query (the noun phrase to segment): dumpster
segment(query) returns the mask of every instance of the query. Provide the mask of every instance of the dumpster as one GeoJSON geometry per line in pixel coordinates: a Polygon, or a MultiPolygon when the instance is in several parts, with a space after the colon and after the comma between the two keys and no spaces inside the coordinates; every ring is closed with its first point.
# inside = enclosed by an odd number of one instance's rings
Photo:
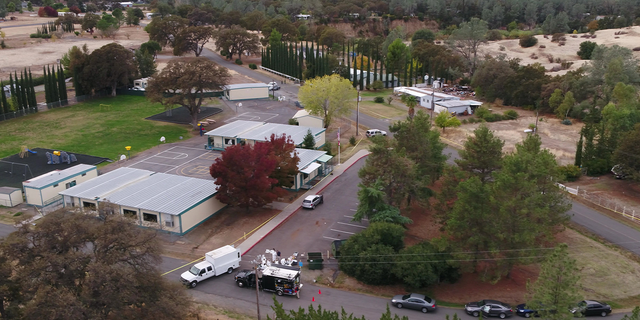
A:
{"type": "Polygon", "coordinates": [[[309,270],[319,270],[323,269],[323,256],[321,252],[309,252],[308,254],[308,258],[307,258],[309,270]]]}

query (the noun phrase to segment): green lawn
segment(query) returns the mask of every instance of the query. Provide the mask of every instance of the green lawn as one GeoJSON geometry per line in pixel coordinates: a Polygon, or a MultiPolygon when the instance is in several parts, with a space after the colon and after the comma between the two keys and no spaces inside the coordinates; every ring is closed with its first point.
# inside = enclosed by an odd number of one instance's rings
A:
{"type": "Polygon", "coordinates": [[[393,92],[393,88],[388,88],[390,89],[384,89],[377,91],[362,91],[361,94],[362,97],[370,97],[372,98],[378,96],[384,97],[386,99],[387,96],[392,94],[393,92]]]}
{"type": "Polygon", "coordinates": [[[401,109],[393,105],[389,105],[385,102],[386,103],[376,103],[372,101],[362,101],[360,104],[360,112],[366,113],[374,117],[381,119],[385,119],[389,118],[391,119],[407,115],[407,111],[401,109]]]}
{"type": "Polygon", "coordinates": [[[161,105],[148,102],[145,97],[129,96],[124,95],[119,97],[97,99],[67,107],[59,108],[7,121],[0,122],[0,159],[19,152],[22,145],[26,145],[30,148],[45,148],[116,159],[122,154],[126,153],[125,146],[131,146],[131,156],[157,145],[161,136],[166,137],[166,143],[178,141],[180,136],[190,138],[189,126],[172,124],[144,119],[147,117],[162,112],[165,108],[161,105]],[[110,107],[100,106],[102,104],[110,107]]]}

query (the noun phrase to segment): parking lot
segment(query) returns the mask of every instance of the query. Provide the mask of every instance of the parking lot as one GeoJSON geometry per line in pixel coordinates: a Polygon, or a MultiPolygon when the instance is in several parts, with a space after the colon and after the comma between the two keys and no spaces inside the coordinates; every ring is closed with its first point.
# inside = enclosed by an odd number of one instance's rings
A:
{"type": "Polygon", "coordinates": [[[251,112],[246,112],[239,114],[236,116],[225,120],[225,123],[231,123],[238,120],[252,121],[256,121],[269,122],[269,120],[273,119],[279,116],[278,115],[278,114],[273,113],[251,112]]]}
{"type": "Polygon", "coordinates": [[[220,152],[184,146],[175,146],[155,154],[132,163],[128,165],[128,167],[147,170],[164,173],[173,174],[204,179],[213,179],[209,173],[209,168],[215,159],[220,156],[220,152]]]}
{"type": "Polygon", "coordinates": [[[347,239],[351,236],[365,229],[368,225],[368,220],[364,218],[361,222],[356,222],[352,221],[353,217],[353,214],[355,214],[356,209],[350,209],[351,214],[346,214],[341,217],[338,217],[337,219],[322,236],[324,238],[332,241],[337,240],[342,240],[347,239]]]}

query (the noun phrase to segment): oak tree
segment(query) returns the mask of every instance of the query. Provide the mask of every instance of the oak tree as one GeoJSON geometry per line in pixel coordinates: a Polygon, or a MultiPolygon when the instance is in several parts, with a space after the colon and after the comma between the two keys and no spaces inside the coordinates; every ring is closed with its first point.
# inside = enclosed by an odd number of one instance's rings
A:
{"type": "Polygon", "coordinates": [[[184,28],[180,31],[174,43],[173,50],[174,55],[181,55],[185,53],[192,52],[198,57],[199,57],[203,50],[206,43],[208,43],[213,36],[213,28],[205,26],[193,26],[184,28]]]}
{"type": "Polygon", "coordinates": [[[299,91],[299,99],[306,109],[310,114],[322,116],[325,121],[325,128],[328,128],[334,118],[349,115],[352,111],[355,105],[355,100],[357,93],[348,79],[345,79],[336,74],[333,74],[307,81],[306,85],[301,87],[299,91]]]}
{"type": "Polygon", "coordinates": [[[92,52],[89,56],[87,64],[83,69],[83,79],[90,81],[92,88],[96,90],[111,89],[111,96],[116,96],[116,87],[123,85],[127,85],[137,73],[137,67],[135,62],[133,53],[119,44],[115,43],[110,43],[92,52]]]}
{"type": "Polygon", "coordinates": [[[25,224],[7,237],[0,246],[0,296],[4,296],[1,318],[12,319],[172,319],[185,319],[191,301],[184,289],[162,277],[158,269],[161,249],[156,232],[141,229],[119,214],[114,214],[108,203],[103,203],[99,208],[98,216],[62,210],[45,215],[37,225],[25,224]],[[10,262],[12,272],[6,273],[6,261],[10,262]]]}
{"type": "Polygon", "coordinates": [[[168,64],[162,71],[151,78],[146,89],[147,96],[151,101],[160,103],[169,108],[175,105],[183,106],[188,110],[192,118],[192,125],[194,130],[197,130],[198,114],[204,98],[204,93],[219,90],[228,83],[230,79],[230,75],[227,69],[205,58],[196,58],[188,60],[171,60],[168,64]]]}
{"type": "Polygon", "coordinates": [[[260,52],[260,44],[258,36],[249,32],[245,29],[239,26],[234,26],[224,29],[218,31],[215,36],[216,40],[216,45],[220,50],[225,50],[229,53],[228,57],[231,59],[234,55],[238,54],[238,59],[241,60],[243,53],[247,52],[250,54],[254,54],[260,52]]]}
{"type": "Polygon", "coordinates": [[[176,40],[181,31],[189,26],[189,20],[178,16],[168,16],[161,18],[155,18],[145,27],[145,31],[149,34],[149,40],[157,41],[162,46],[169,46],[173,48],[176,40]]]}

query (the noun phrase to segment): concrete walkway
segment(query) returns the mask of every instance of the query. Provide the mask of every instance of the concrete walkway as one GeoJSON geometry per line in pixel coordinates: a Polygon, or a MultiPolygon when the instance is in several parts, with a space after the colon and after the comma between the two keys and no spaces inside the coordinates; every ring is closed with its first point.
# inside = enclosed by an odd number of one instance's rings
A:
{"type": "Polygon", "coordinates": [[[250,250],[264,238],[293,215],[300,210],[303,201],[306,196],[316,194],[320,194],[323,190],[343,173],[359,160],[369,154],[369,150],[360,150],[341,165],[334,167],[333,173],[325,178],[300,197],[283,209],[276,217],[272,219],[262,227],[254,232],[251,236],[241,243],[238,248],[243,255],[250,250]]]}

